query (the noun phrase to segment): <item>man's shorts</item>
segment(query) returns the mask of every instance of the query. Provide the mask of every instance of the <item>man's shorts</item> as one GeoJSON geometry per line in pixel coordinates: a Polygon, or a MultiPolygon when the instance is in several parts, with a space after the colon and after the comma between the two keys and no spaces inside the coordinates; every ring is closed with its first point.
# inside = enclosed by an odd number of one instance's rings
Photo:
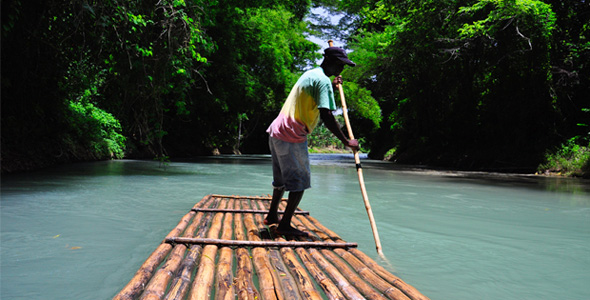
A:
{"type": "Polygon", "coordinates": [[[309,156],[307,146],[307,141],[300,143],[290,143],[269,137],[269,146],[271,151],[273,167],[273,187],[280,188],[284,186],[286,191],[302,191],[311,187],[310,182],[310,171],[309,156]]]}

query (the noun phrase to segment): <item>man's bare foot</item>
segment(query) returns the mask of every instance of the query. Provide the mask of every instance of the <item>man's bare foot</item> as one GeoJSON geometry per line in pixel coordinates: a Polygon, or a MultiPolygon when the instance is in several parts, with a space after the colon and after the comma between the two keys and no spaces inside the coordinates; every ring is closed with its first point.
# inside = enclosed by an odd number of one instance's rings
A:
{"type": "Polygon", "coordinates": [[[286,235],[304,237],[308,237],[309,235],[307,232],[301,231],[290,226],[286,228],[278,227],[277,226],[276,232],[277,234],[282,235],[286,235]]]}
{"type": "Polygon", "coordinates": [[[266,225],[278,224],[279,222],[278,218],[274,217],[274,218],[269,217],[271,216],[267,216],[267,218],[263,220],[263,223],[266,225]]]}

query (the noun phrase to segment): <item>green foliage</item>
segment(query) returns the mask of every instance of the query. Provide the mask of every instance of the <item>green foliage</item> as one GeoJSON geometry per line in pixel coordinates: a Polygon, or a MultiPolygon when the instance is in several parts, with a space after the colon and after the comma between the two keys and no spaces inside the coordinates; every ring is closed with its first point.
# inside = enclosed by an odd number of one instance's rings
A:
{"type": "Polygon", "coordinates": [[[344,147],[340,141],[322,124],[319,124],[314,130],[308,137],[308,145],[311,152],[319,152],[318,148],[319,149],[331,149],[335,151],[340,151],[344,150],[344,147]]]}
{"type": "Polygon", "coordinates": [[[162,155],[154,158],[154,160],[159,162],[159,167],[166,169],[170,164],[170,157],[166,155],[162,155]]]}
{"type": "Polygon", "coordinates": [[[359,64],[352,72],[358,85],[369,90],[380,106],[383,118],[372,148],[382,157],[388,149],[396,148],[394,159],[408,163],[427,163],[468,168],[501,168],[532,167],[542,159],[542,154],[554,140],[556,128],[553,121],[559,117],[553,86],[554,78],[551,56],[558,19],[551,6],[542,1],[528,0],[503,1],[487,0],[460,2],[447,0],[395,1],[372,1],[368,3],[353,0],[341,2],[348,13],[357,15],[356,31],[351,35],[352,58],[359,64]]]}
{"type": "MultiPolygon", "coordinates": [[[[310,5],[310,0],[245,2],[241,1],[166,0],[162,1],[92,1],[81,4],[75,1],[59,1],[49,0],[23,4],[19,0],[2,7],[8,9],[2,31],[3,90],[2,119],[3,157],[10,161],[32,142],[26,140],[25,135],[40,143],[50,140],[57,154],[27,153],[27,157],[40,156],[39,160],[52,161],[55,155],[59,160],[78,159],[92,159],[87,152],[92,149],[92,156],[108,148],[117,156],[122,156],[123,148],[119,133],[126,137],[125,157],[161,157],[202,154],[210,147],[240,147],[239,139],[255,141],[265,134],[263,128],[276,113],[284,98],[286,91],[303,69],[317,59],[317,46],[305,39],[306,25],[303,19],[310,5]],[[221,117],[225,115],[242,117],[238,119],[221,117]],[[20,121],[32,117],[34,121],[27,123],[20,121]]],[[[266,146],[256,142],[257,151],[266,146]]]]}
{"type": "MultiPolygon", "coordinates": [[[[42,83],[47,91],[42,97],[31,97],[31,101],[42,101],[51,94],[60,105],[54,117],[64,121],[71,112],[69,101],[80,102],[89,114],[96,109],[110,114],[120,122],[123,136],[128,137],[129,146],[127,155],[137,157],[164,155],[165,150],[162,141],[167,134],[166,121],[185,118],[191,113],[194,90],[206,88],[201,71],[207,62],[205,56],[213,50],[213,44],[202,30],[202,24],[208,21],[201,1],[191,1],[189,6],[183,1],[129,1],[122,3],[107,1],[94,1],[81,5],[74,1],[46,1],[38,5],[32,4],[19,18],[31,17],[40,21],[29,23],[21,22],[16,28],[23,32],[11,32],[9,38],[25,35],[36,36],[33,40],[19,40],[20,45],[15,47],[38,49],[21,56],[21,64],[26,61],[44,65],[31,68],[36,71],[36,78],[56,80],[57,84],[42,83]],[[80,100],[84,93],[92,90],[92,97],[88,100],[80,100]]],[[[102,127],[100,122],[62,123],[56,130],[67,132],[77,130],[68,127],[81,125],[102,127]]],[[[22,82],[19,72],[12,71],[15,75],[3,76],[9,82],[22,82]]],[[[77,143],[68,136],[63,142],[69,145],[77,143]]],[[[81,113],[79,106],[75,113],[81,113]]],[[[72,153],[76,158],[82,155],[72,153]]],[[[8,97],[10,102],[15,100],[8,97]]]]}
{"type": "Polygon", "coordinates": [[[207,31],[215,39],[217,48],[210,58],[213,63],[206,68],[207,78],[211,78],[208,85],[213,94],[201,98],[200,109],[209,112],[202,116],[197,116],[199,127],[206,132],[216,132],[205,138],[205,143],[211,148],[219,148],[223,152],[237,152],[236,146],[239,139],[244,138],[243,143],[238,143],[248,151],[262,152],[266,146],[264,130],[277,114],[290,88],[302,71],[318,57],[316,45],[305,39],[306,26],[297,13],[299,5],[290,6],[288,1],[283,4],[261,2],[257,4],[230,1],[211,7],[215,17],[213,24],[207,31]],[[210,118],[211,114],[216,115],[233,116],[226,118],[210,118]],[[233,117],[244,114],[249,118],[240,120],[233,117]]]}
{"type": "Polygon", "coordinates": [[[96,106],[93,102],[101,96],[99,92],[105,83],[105,70],[97,72],[84,56],[80,60],[71,62],[64,78],[60,83],[60,89],[69,92],[68,98],[73,100],[66,100],[67,104],[66,120],[69,128],[65,134],[65,139],[74,153],[86,151],[88,156],[98,159],[123,158],[125,154],[126,144],[126,139],[122,134],[122,128],[120,122],[111,114],[96,106]],[[77,150],[80,146],[83,150],[77,150]]]}
{"type": "Polygon", "coordinates": [[[350,114],[354,114],[369,120],[373,123],[374,128],[379,128],[382,117],[381,110],[377,101],[372,97],[371,92],[365,88],[361,87],[356,82],[347,82],[347,84],[343,85],[343,90],[347,101],[347,105],[350,114]]]}
{"type": "Polygon", "coordinates": [[[560,136],[567,137],[583,136],[588,134],[588,129],[577,124],[588,124],[588,114],[579,108],[588,107],[588,94],[590,94],[590,69],[587,64],[590,59],[590,25],[590,14],[588,14],[588,3],[583,1],[570,1],[566,2],[553,0],[546,1],[550,4],[557,17],[551,48],[552,80],[552,89],[555,109],[559,112],[558,132],[560,136]]]}
{"type": "MultiPolygon", "coordinates": [[[[545,38],[549,38],[554,28],[556,19],[555,15],[548,4],[539,1],[531,0],[508,1],[494,0],[481,0],[470,6],[460,7],[457,13],[471,19],[476,19],[472,22],[463,24],[458,30],[460,38],[471,38],[488,35],[493,36],[499,31],[504,30],[507,25],[514,21],[523,21],[523,19],[530,19],[529,22],[534,22],[540,25],[541,31],[545,38]],[[487,14],[486,19],[478,18],[477,15],[484,15],[487,14]]],[[[518,34],[525,38],[521,33],[518,34]]]]}
{"type": "Polygon", "coordinates": [[[125,148],[125,138],[121,133],[121,125],[112,115],[98,108],[91,103],[78,101],[71,101],[69,104],[69,112],[68,119],[72,127],[71,140],[75,141],[90,152],[92,156],[98,159],[113,158],[124,158],[125,148]]]}
{"type": "MultiPolygon", "coordinates": [[[[308,135],[308,146],[312,149],[325,149],[344,150],[345,148],[342,144],[326,126],[322,123],[318,125],[310,135],[308,135]]],[[[342,115],[336,115],[335,118],[339,124],[344,124],[344,119],[342,115]]]]}
{"type": "Polygon", "coordinates": [[[153,4],[137,1],[133,1],[124,6],[107,3],[98,4],[94,9],[101,8],[102,15],[97,15],[95,19],[88,19],[89,24],[106,20],[103,26],[110,30],[98,30],[92,33],[100,43],[101,51],[93,53],[98,57],[97,63],[104,63],[104,67],[109,70],[107,83],[104,87],[104,106],[110,110],[118,112],[127,135],[132,137],[138,156],[148,155],[164,156],[165,150],[162,140],[168,134],[165,119],[182,119],[191,114],[192,104],[192,94],[195,89],[205,88],[206,84],[202,79],[200,70],[208,62],[204,55],[213,51],[213,45],[202,29],[202,23],[208,21],[202,10],[204,3],[193,0],[189,6],[183,1],[159,1],[154,9],[153,4]]]}
{"type": "Polygon", "coordinates": [[[555,173],[566,176],[588,176],[588,167],[590,164],[590,139],[588,138],[574,137],[562,144],[561,147],[554,151],[547,153],[545,157],[546,162],[540,165],[538,169],[539,173],[555,173]]]}
{"type": "MultiPolygon", "coordinates": [[[[320,58],[318,46],[304,38],[313,30],[347,41],[355,68],[346,68],[344,88],[355,135],[367,139],[362,143],[379,159],[394,147],[393,158],[405,163],[427,163],[457,167],[505,169],[534,166],[543,159],[547,150],[569,138],[559,155],[573,157],[584,152],[587,124],[587,96],[590,92],[590,20],[586,1],[528,0],[479,0],[465,1],[437,0],[403,1],[369,0],[313,1],[313,5],[325,5],[332,13],[345,12],[337,26],[329,25],[327,16],[315,27],[304,21],[312,2],[308,0],[221,1],[185,0],[142,1],[36,1],[3,3],[2,48],[2,169],[19,169],[14,160],[28,167],[74,160],[116,157],[155,157],[162,162],[173,156],[202,154],[214,148],[227,152],[266,152],[266,128],[276,115],[297,78],[320,58]]],[[[341,144],[320,126],[310,138],[311,145],[341,144]]]]}
{"type": "MultiPolygon", "coordinates": [[[[318,153],[322,153],[345,152],[347,153],[351,151],[343,145],[341,141],[336,138],[332,132],[321,122],[308,137],[308,145],[310,149],[310,152],[318,153]]],[[[335,115],[336,120],[343,128],[343,132],[347,135],[346,129],[344,125],[345,123],[343,114],[335,115]]],[[[361,152],[365,151],[364,145],[366,145],[366,139],[362,137],[358,139],[361,152]]]]}

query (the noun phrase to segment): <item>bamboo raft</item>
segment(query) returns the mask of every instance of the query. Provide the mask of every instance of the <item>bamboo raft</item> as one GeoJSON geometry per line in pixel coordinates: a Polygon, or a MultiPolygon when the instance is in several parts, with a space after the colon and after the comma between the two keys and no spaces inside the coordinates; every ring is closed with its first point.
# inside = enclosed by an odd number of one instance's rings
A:
{"type": "MultiPolygon", "coordinates": [[[[213,299],[322,299],[401,299],[424,300],[429,299],[414,288],[386,270],[357,248],[357,243],[346,243],[335,233],[322,225],[307,212],[298,210],[292,219],[292,224],[311,234],[309,238],[287,239],[274,233],[274,227],[266,227],[262,222],[270,204],[270,197],[208,195],[196,204],[181,220],[143,264],[130,281],[113,299],[213,299]]],[[[279,209],[285,209],[284,200],[279,209]]]]}

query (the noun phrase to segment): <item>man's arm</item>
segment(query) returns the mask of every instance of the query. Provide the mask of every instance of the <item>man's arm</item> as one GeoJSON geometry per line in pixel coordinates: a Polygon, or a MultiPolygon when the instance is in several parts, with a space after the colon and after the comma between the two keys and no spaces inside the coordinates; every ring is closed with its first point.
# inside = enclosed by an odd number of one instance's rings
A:
{"type": "Polygon", "coordinates": [[[334,116],[330,110],[325,108],[319,108],[320,112],[320,117],[328,129],[346,146],[350,148],[355,151],[359,150],[358,143],[357,139],[348,140],[342,131],[339,125],[335,119],[334,116]]]}

